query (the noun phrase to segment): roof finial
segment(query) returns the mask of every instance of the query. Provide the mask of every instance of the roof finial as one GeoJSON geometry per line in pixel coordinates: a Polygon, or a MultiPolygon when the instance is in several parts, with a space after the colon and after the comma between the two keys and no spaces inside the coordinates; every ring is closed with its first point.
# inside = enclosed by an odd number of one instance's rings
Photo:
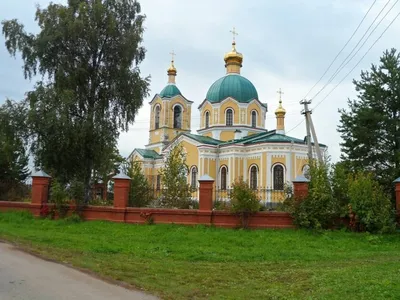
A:
{"type": "Polygon", "coordinates": [[[170,52],[171,58],[172,56],[171,62],[171,66],[169,68],[167,73],[169,77],[168,82],[168,83],[172,83],[175,84],[175,77],[177,73],[177,71],[174,65],[174,56],[176,55],[174,51],[172,49],[172,52],[170,52]]]}
{"type": "Polygon", "coordinates": [[[282,94],[284,94],[284,91],[283,93],[280,87],[279,90],[277,92],[279,95],[279,106],[281,109],[282,105],[282,94]]]}
{"type": "Polygon", "coordinates": [[[236,46],[235,37],[235,36],[239,35],[238,34],[234,26],[232,31],[231,29],[230,32],[231,32],[233,36],[232,47],[232,51],[236,51],[235,44],[236,46]]]}
{"type": "Polygon", "coordinates": [[[171,53],[170,51],[171,59],[171,66],[174,66],[174,58],[176,54],[173,49],[171,53]]]}

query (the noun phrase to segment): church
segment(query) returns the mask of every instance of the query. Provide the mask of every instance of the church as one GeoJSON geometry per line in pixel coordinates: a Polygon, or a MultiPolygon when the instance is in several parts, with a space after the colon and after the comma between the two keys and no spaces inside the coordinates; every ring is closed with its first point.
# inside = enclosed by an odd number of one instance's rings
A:
{"type": "MultiPolygon", "coordinates": [[[[215,179],[215,189],[226,190],[239,178],[243,178],[254,189],[266,189],[283,194],[285,184],[290,182],[308,168],[308,148],[305,140],[285,135],[285,110],[282,103],[281,92],[275,113],[276,119],[276,129],[266,130],[265,124],[268,105],[259,98],[255,87],[250,80],[240,74],[244,56],[236,50],[236,40],[232,40],[232,50],[224,55],[226,74],[213,83],[198,108],[200,112],[200,127],[195,135],[191,130],[191,114],[193,101],[186,98],[181,92],[176,83],[177,70],[173,58],[167,71],[168,83],[149,103],[151,107],[150,119],[149,142],[143,149],[134,149],[129,158],[142,163],[144,173],[158,190],[162,185],[159,170],[163,167],[164,159],[171,147],[179,143],[183,146],[186,154],[188,168],[188,183],[195,189],[198,185],[198,179],[205,174],[215,179]]],[[[328,148],[320,143],[320,150],[324,151],[328,148]]],[[[260,199],[267,202],[272,199],[260,199]]]]}

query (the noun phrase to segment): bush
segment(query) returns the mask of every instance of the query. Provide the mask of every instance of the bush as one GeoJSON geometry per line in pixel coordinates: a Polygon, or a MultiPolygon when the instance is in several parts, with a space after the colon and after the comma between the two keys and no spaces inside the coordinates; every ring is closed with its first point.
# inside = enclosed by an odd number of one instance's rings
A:
{"type": "Polygon", "coordinates": [[[131,179],[129,198],[128,205],[131,207],[144,207],[149,205],[152,200],[153,196],[152,190],[150,185],[142,170],[141,163],[136,161],[129,161],[128,164],[127,174],[131,179]]]}
{"type": "Polygon", "coordinates": [[[54,217],[55,213],[58,213],[59,218],[64,218],[67,214],[69,208],[68,199],[68,194],[66,188],[60,183],[55,179],[53,179],[51,184],[50,193],[50,203],[54,203],[54,208],[52,212],[49,212],[53,215],[51,216],[54,217]]]}
{"type": "Polygon", "coordinates": [[[286,211],[290,212],[293,216],[295,225],[302,228],[313,229],[322,229],[331,228],[336,220],[340,215],[338,202],[333,196],[333,194],[330,179],[328,173],[328,164],[322,164],[310,163],[310,179],[308,196],[300,201],[292,197],[285,200],[286,211]]]}
{"type": "Polygon", "coordinates": [[[186,164],[186,157],[182,145],[178,144],[173,147],[167,156],[165,166],[160,170],[161,179],[163,186],[163,190],[161,198],[158,201],[162,207],[189,209],[192,204],[191,199],[191,189],[187,181],[188,166],[186,164]]]}
{"type": "Polygon", "coordinates": [[[232,191],[230,195],[231,205],[231,211],[236,214],[240,216],[242,228],[248,228],[249,217],[260,210],[260,200],[257,196],[255,191],[251,189],[247,183],[241,179],[234,183],[232,187],[233,187],[232,191]]]}
{"type": "Polygon", "coordinates": [[[376,180],[374,180],[371,174],[359,173],[355,177],[349,184],[350,209],[353,214],[351,220],[352,229],[358,231],[367,231],[373,233],[380,233],[391,232],[395,230],[395,212],[389,196],[385,193],[383,189],[376,180]]]}

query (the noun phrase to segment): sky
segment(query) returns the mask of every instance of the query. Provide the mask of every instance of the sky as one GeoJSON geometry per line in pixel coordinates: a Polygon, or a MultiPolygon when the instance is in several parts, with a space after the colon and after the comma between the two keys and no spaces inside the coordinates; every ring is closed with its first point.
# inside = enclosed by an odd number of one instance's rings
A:
{"type": "MultiPolygon", "coordinates": [[[[142,12],[146,16],[143,46],[147,49],[146,58],[140,66],[142,77],[151,76],[150,95],[145,101],[129,131],[121,133],[119,140],[119,148],[122,155],[127,157],[134,148],[143,148],[148,142],[150,108],[148,103],[167,83],[167,69],[171,61],[170,51],[176,52],[175,65],[178,72],[177,85],[185,97],[194,102],[192,109],[192,132],[195,133],[199,125],[199,112],[196,108],[204,99],[208,89],[216,80],[225,75],[223,56],[231,49],[232,35],[230,31],[234,26],[239,34],[236,38],[237,49],[244,57],[241,73],[255,85],[261,102],[267,102],[269,107],[266,120],[266,129],[275,129],[276,121],[274,112],[278,105],[278,89],[283,89],[283,105],[287,112],[285,123],[287,135],[304,138],[306,131],[304,119],[299,101],[305,97],[312,98],[313,120],[319,142],[327,145],[333,163],[340,158],[340,134],[336,131],[340,118],[338,109],[347,108],[347,98],[354,99],[356,94],[352,80],[359,79],[360,71],[370,69],[372,63],[377,64],[385,49],[400,48],[400,17],[365,55],[367,51],[400,11],[400,4],[393,0],[389,3],[371,28],[375,27],[385,14],[389,12],[372,34],[367,33],[359,45],[359,51],[329,84],[329,79],[354,48],[383,7],[387,4],[388,0],[283,0],[279,1],[255,0],[244,1],[234,0],[205,0],[201,1],[185,0],[141,0],[142,12]],[[354,36],[319,83],[308,93],[320,78],[356,29],[374,1],[372,8],[354,36]],[[368,40],[360,47],[368,36],[368,40]],[[323,90],[314,97],[324,86],[323,90]]],[[[24,80],[21,58],[12,58],[5,49],[3,35],[0,39],[0,104],[6,99],[21,100],[26,92],[32,89],[34,81],[24,80]]],[[[34,17],[37,4],[44,8],[51,1],[43,0],[0,1],[0,16],[2,20],[15,18],[24,24],[27,31],[36,33],[38,29],[34,17]]],[[[60,4],[67,1],[52,1],[60,4]]]]}

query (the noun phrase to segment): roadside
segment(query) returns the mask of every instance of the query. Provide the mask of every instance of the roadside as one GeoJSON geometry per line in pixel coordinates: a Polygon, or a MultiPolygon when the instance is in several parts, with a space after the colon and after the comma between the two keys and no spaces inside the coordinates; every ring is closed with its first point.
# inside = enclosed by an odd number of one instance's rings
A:
{"type": "Polygon", "coordinates": [[[39,300],[56,299],[66,300],[79,299],[89,299],[104,300],[112,299],[152,300],[157,298],[138,291],[134,291],[102,281],[89,275],[63,265],[41,259],[35,256],[23,252],[8,244],[0,243],[0,299],[4,300],[19,299],[39,300]]]}

